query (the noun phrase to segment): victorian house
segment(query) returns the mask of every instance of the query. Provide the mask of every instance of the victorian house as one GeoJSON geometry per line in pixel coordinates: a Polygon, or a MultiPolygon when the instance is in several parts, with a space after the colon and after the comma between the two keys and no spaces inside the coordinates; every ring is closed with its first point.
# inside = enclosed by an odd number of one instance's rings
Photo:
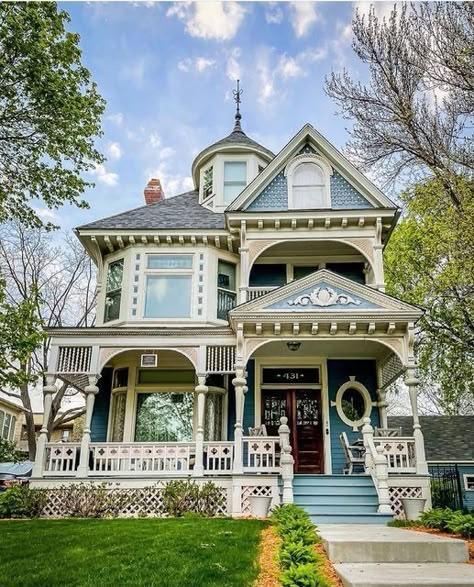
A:
{"type": "Polygon", "coordinates": [[[147,488],[174,478],[215,481],[226,496],[225,512],[236,516],[248,513],[250,496],[270,496],[274,503],[295,501],[308,509],[318,522],[382,522],[401,513],[401,497],[429,497],[429,479],[417,409],[416,365],[413,347],[416,324],[423,311],[385,293],[383,251],[401,211],[310,124],[303,126],[276,155],[243,132],[238,97],[235,125],[230,135],[201,150],[192,163],[193,191],[165,199],[159,179],[151,179],[144,191],[145,205],[77,228],[76,235],[97,266],[99,295],[96,327],[51,329],[51,368],[44,391],[45,420],[59,381],[65,381],[85,393],[87,412],[82,442],[50,443],[45,427],[41,431],[33,477],[35,486],[54,487],[70,482],[110,480],[124,488],[147,488]],[[402,375],[410,391],[412,415],[409,437],[388,426],[386,388],[402,375]]]}

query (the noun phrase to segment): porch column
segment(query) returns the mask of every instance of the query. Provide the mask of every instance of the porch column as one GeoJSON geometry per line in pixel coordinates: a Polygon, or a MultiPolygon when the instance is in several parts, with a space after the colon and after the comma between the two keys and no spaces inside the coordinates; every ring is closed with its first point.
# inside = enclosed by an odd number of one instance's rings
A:
{"type": "Polygon", "coordinates": [[[202,476],[204,473],[203,459],[204,445],[204,433],[206,395],[208,391],[208,387],[205,384],[207,375],[198,375],[198,384],[195,388],[195,392],[197,397],[197,419],[196,442],[195,463],[193,471],[193,475],[198,476],[202,476]]]}
{"type": "Polygon", "coordinates": [[[388,428],[388,424],[387,411],[388,403],[386,399],[386,390],[377,389],[377,395],[379,399],[378,404],[379,409],[380,427],[383,428],[388,428]]]}
{"type": "Polygon", "coordinates": [[[416,376],[415,368],[413,367],[407,369],[405,377],[405,383],[408,387],[413,417],[413,433],[415,442],[416,474],[427,475],[428,473],[428,467],[426,462],[424,438],[419,420],[418,412],[417,399],[418,387],[419,381],[416,376]]]}
{"type": "Polygon", "coordinates": [[[84,477],[88,476],[89,468],[89,449],[91,438],[91,423],[95,399],[95,397],[99,390],[96,384],[100,376],[101,375],[91,375],[88,377],[89,381],[89,385],[85,387],[84,391],[86,396],[85,400],[86,406],[85,421],[83,435],[81,440],[80,457],[77,473],[77,477],[84,477]]]}
{"type": "Polygon", "coordinates": [[[239,474],[243,473],[243,419],[245,395],[248,389],[246,385],[247,382],[244,376],[244,368],[236,368],[236,376],[231,383],[234,385],[235,391],[236,418],[234,434],[234,459],[233,474],[239,474]]]}
{"type": "Polygon", "coordinates": [[[57,391],[57,388],[55,384],[56,376],[48,374],[46,376],[46,384],[43,388],[44,400],[43,404],[44,406],[42,427],[37,441],[35,463],[32,472],[32,477],[38,478],[44,476],[44,472],[46,460],[46,445],[48,441],[48,431],[47,424],[50,416],[53,396],[57,391]]]}

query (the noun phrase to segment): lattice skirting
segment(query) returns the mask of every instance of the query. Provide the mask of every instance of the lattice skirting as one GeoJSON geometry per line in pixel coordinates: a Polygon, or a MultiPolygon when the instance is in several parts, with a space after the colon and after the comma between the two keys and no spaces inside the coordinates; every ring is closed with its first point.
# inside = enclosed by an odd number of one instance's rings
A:
{"type": "Polygon", "coordinates": [[[422,487],[398,487],[389,487],[389,493],[391,504],[392,509],[394,513],[395,518],[401,519],[405,519],[405,516],[402,504],[401,499],[406,498],[419,498],[423,497],[422,491],[422,487]]]}
{"type": "Polygon", "coordinates": [[[254,496],[265,497],[273,497],[273,487],[269,485],[263,485],[261,486],[242,486],[241,491],[241,511],[243,515],[251,515],[250,502],[250,497],[254,496]]]}
{"type": "MultiPolygon", "coordinates": [[[[162,495],[163,486],[167,483],[162,482],[150,487],[140,488],[112,488],[107,490],[111,498],[111,501],[116,504],[117,514],[120,517],[161,517],[165,516],[162,495]]],[[[69,515],[64,497],[65,490],[60,488],[47,489],[47,501],[42,513],[42,517],[50,518],[65,517],[69,515]]],[[[224,487],[220,487],[221,493],[224,497],[223,504],[219,509],[217,515],[227,515],[230,510],[228,502],[228,490],[224,487]]]]}

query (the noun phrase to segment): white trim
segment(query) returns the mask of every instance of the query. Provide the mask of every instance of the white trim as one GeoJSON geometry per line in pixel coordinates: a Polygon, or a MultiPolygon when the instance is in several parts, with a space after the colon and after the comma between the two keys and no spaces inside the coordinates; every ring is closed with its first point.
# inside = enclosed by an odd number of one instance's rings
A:
{"type": "MultiPolygon", "coordinates": [[[[330,183],[330,177],[333,172],[332,168],[328,162],[320,156],[315,154],[303,154],[295,157],[286,165],[284,172],[285,177],[287,177],[288,203],[288,209],[295,210],[308,209],[295,206],[294,201],[293,189],[294,175],[296,171],[301,164],[308,163],[314,164],[322,171],[323,177],[323,208],[331,208],[330,183]]],[[[315,206],[314,209],[318,209],[322,206],[315,206]]]]}
{"type": "Polygon", "coordinates": [[[464,488],[467,491],[472,492],[470,491],[474,492],[474,473],[472,474],[463,474],[464,488]],[[472,488],[469,488],[468,485],[468,478],[472,478],[472,484],[473,484],[472,488]]]}
{"type": "Polygon", "coordinates": [[[338,416],[347,426],[352,427],[352,431],[358,431],[358,428],[363,425],[364,419],[370,416],[373,406],[377,402],[373,402],[368,390],[362,383],[355,380],[355,376],[350,376],[348,381],[340,386],[336,393],[336,400],[331,402],[331,406],[336,408],[338,416]],[[349,389],[355,389],[360,392],[363,397],[365,405],[364,413],[360,419],[356,421],[350,420],[344,413],[342,409],[342,400],[344,393],[349,389]]]}
{"type": "Polygon", "coordinates": [[[327,358],[323,357],[287,357],[283,358],[273,357],[251,357],[248,358],[254,360],[255,368],[254,393],[254,407],[255,417],[254,426],[260,426],[262,417],[261,405],[262,395],[262,388],[277,388],[282,386],[277,384],[267,385],[262,385],[262,368],[283,364],[293,367],[317,367],[320,371],[320,384],[295,384],[295,389],[300,388],[320,390],[321,394],[322,414],[322,433],[324,468],[324,475],[332,474],[331,443],[328,387],[327,368],[327,358]]]}

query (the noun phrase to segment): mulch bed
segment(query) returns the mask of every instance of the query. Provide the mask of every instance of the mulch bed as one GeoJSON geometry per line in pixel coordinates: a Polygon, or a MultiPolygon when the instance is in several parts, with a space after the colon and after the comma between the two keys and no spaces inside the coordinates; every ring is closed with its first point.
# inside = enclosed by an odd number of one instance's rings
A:
{"type": "Polygon", "coordinates": [[[467,543],[469,552],[469,559],[466,563],[474,565],[474,540],[468,540],[459,535],[440,531],[440,530],[425,527],[417,526],[411,527],[406,527],[407,530],[412,530],[449,538],[454,538],[463,540],[467,543]]]}
{"type": "Polygon", "coordinates": [[[277,559],[277,554],[281,539],[278,536],[273,526],[270,526],[262,531],[259,558],[259,566],[260,570],[259,575],[253,587],[282,587],[279,579],[280,571],[277,559]]]}
{"type": "Polygon", "coordinates": [[[316,544],[315,549],[317,554],[322,556],[324,563],[319,568],[321,572],[330,583],[335,587],[343,587],[343,585],[330,560],[329,560],[322,544],[316,544]]]}

